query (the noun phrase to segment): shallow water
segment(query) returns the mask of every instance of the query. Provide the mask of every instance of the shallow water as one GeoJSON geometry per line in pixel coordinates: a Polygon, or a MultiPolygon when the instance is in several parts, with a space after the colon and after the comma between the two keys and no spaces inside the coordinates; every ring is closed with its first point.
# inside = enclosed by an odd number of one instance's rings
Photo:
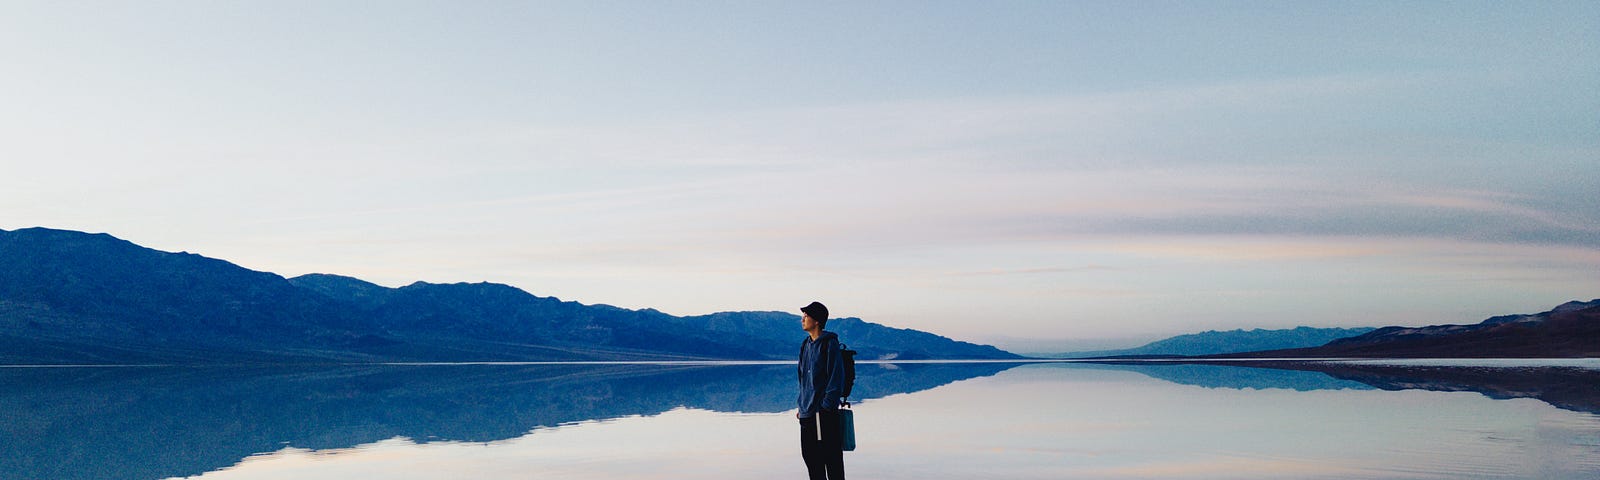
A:
{"type": "MultiPolygon", "coordinates": [[[[793,410],[792,366],[746,365],[524,365],[380,366],[307,369],[257,368],[0,369],[0,470],[8,478],[396,478],[804,478],[793,410]]],[[[1600,407],[1595,369],[1520,363],[1514,366],[1346,365],[1324,372],[1313,366],[1273,369],[1221,365],[973,364],[862,364],[856,411],[860,449],[846,454],[847,471],[856,478],[1358,478],[1498,478],[1587,479],[1600,477],[1600,407]]]]}

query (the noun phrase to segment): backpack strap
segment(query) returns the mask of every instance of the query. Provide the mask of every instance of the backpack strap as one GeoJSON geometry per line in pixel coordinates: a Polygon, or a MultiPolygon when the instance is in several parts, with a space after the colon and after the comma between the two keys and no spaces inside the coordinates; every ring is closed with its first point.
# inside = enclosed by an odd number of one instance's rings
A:
{"type": "Polygon", "coordinates": [[[839,342],[841,366],[840,364],[837,372],[841,375],[845,375],[845,392],[843,392],[840,400],[842,408],[850,408],[850,402],[848,401],[849,393],[853,386],[853,360],[845,358],[845,355],[851,351],[845,343],[839,342]]]}

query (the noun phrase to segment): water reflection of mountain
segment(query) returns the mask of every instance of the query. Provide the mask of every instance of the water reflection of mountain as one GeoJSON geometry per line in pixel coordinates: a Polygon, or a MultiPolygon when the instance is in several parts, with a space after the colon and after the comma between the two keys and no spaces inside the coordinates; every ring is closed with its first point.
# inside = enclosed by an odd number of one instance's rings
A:
{"type": "MultiPolygon", "coordinates": [[[[793,366],[785,365],[700,366],[602,365],[453,366],[301,368],[134,368],[0,369],[0,470],[6,478],[97,478],[147,479],[192,475],[232,465],[247,456],[289,446],[316,449],[344,448],[400,436],[418,440],[491,441],[518,437],[536,427],[633,415],[654,415],[680,406],[730,412],[779,412],[794,408],[793,366]]],[[[1015,364],[914,364],[889,366],[861,365],[856,393],[862,400],[924,390],[964,379],[992,375],[1015,364]]]]}
{"type": "Polygon", "coordinates": [[[1495,399],[1534,398],[1566,410],[1600,414],[1600,371],[1582,368],[1564,367],[1537,367],[1495,368],[1463,366],[1387,365],[1327,362],[1273,362],[1263,365],[1272,368],[1319,372],[1337,378],[1360,382],[1383,390],[1403,390],[1416,389],[1453,392],[1476,392],[1495,399]]]}
{"type": "Polygon", "coordinates": [[[1566,410],[1600,414],[1600,370],[1565,367],[1540,367],[1496,368],[1464,366],[1390,365],[1311,361],[1260,361],[1254,362],[1205,363],[1158,362],[1148,363],[1096,363],[1092,368],[1131,371],[1175,383],[1213,388],[1285,388],[1298,390],[1349,389],[1420,390],[1454,392],[1476,392],[1495,399],[1533,398],[1566,410]]]}
{"type": "Polygon", "coordinates": [[[1252,389],[1291,389],[1299,391],[1353,389],[1371,389],[1375,387],[1359,382],[1336,378],[1317,372],[1263,368],[1254,368],[1215,364],[1140,363],[1079,363],[1083,367],[1096,369],[1130,371],[1173,383],[1211,388],[1252,389]]]}

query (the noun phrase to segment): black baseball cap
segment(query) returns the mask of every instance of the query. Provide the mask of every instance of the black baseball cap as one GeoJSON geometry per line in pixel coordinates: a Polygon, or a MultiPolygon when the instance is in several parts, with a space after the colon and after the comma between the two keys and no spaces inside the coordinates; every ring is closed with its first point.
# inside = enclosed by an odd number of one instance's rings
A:
{"type": "Polygon", "coordinates": [[[804,313],[816,320],[826,321],[828,318],[829,313],[827,307],[820,303],[815,301],[800,309],[804,313]]]}

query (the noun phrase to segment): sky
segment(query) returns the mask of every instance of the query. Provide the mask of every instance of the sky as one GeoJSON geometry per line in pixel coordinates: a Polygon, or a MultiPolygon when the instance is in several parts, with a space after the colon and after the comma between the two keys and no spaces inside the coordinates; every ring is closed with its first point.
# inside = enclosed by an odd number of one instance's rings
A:
{"type": "Polygon", "coordinates": [[[978,2],[4,1],[0,6],[0,230],[40,226],[111,234],[151,248],[198,253],[286,276],[332,272],[395,287],[417,282],[503,282],[542,296],[684,315],[743,310],[790,311],[817,299],[843,315],[1026,352],[1113,347],[1202,330],[1474,323],[1492,315],[1541,312],[1563,302],[1600,296],[1600,2],[978,2]]]}

